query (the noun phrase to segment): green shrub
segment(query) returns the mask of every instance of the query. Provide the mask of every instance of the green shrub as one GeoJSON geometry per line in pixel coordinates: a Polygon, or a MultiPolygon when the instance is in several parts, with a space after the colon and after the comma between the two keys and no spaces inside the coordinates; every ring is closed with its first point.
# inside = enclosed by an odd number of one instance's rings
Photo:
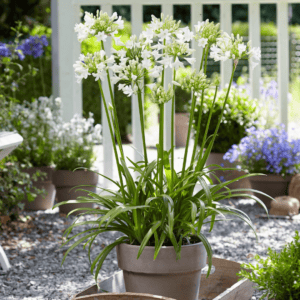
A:
{"type": "MultiPolygon", "coordinates": [[[[218,153],[224,153],[234,144],[238,144],[241,139],[246,135],[245,130],[255,124],[254,122],[258,120],[259,116],[259,108],[257,99],[251,99],[245,90],[240,90],[232,86],[231,89],[219,130],[212,151],[218,153]]],[[[214,94],[214,90],[211,89],[204,95],[203,112],[200,125],[200,131],[199,138],[197,142],[201,146],[203,138],[202,137],[204,133],[213,101],[214,94]]],[[[226,94],[226,89],[219,92],[214,106],[207,137],[213,134],[218,122],[218,117],[222,109],[226,94]]],[[[196,104],[195,115],[195,122],[192,126],[196,129],[199,117],[200,101],[196,104]]]]}
{"type": "MultiPolygon", "coordinates": [[[[236,22],[232,24],[232,33],[236,35],[238,34],[241,36],[248,36],[249,34],[249,23],[247,22],[236,22]]],[[[268,22],[270,23],[261,23],[261,36],[276,36],[277,34],[277,29],[276,25],[272,22],[268,22]]],[[[289,31],[290,33],[294,33],[298,35],[300,35],[300,26],[298,25],[290,25],[289,27],[289,31]]]]}
{"type": "Polygon", "coordinates": [[[268,296],[268,299],[275,297],[276,300],[291,300],[300,299],[300,239],[298,231],[296,229],[296,234],[293,241],[285,246],[283,250],[279,253],[268,248],[268,256],[264,261],[258,254],[254,257],[258,264],[254,266],[253,264],[243,264],[240,266],[253,271],[250,273],[245,270],[241,270],[237,275],[242,276],[240,280],[246,278],[257,284],[256,288],[265,292],[260,299],[268,296]]]}
{"type": "MultiPolygon", "coordinates": [[[[19,212],[24,207],[24,203],[22,203],[26,195],[28,201],[32,201],[40,194],[45,195],[45,191],[32,186],[32,181],[36,181],[39,176],[43,178],[46,174],[39,171],[36,172],[31,178],[29,174],[20,171],[26,165],[21,165],[17,160],[17,158],[13,155],[9,155],[3,159],[0,163],[0,215],[9,216],[11,220],[15,220],[18,218],[19,212]]],[[[1,228],[1,221],[0,226],[1,228]]]]}

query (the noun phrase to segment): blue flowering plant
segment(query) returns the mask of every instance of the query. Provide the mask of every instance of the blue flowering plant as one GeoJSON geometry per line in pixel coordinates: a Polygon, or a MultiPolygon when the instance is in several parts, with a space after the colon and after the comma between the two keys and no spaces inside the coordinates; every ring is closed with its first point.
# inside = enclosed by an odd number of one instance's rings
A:
{"type": "Polygon", "coordinates": [[[25,84],[26,80],[26,77],[32,75],[35,71],[29,64],[28,71],[24,69],[20,62],[24,60],[25,56],[23,52],[20,48],[20,38],[22,35],[20,31],[22,25],[20,21],[16,27],[17,28],[11,28],[15,33],[15,37],[14,42],[10,42],[6,44],[1,42],[0,43],[0,98],[4,103],[4,99],[9,100],[16,100],[16,93],[20,84],[25,84]]]}
{"type": "MultiPolygon", "coordinates": [[[[240,59],[250,59],[251,65],[260,59],[260,48],[251,48],[250,43],[244,44],[241,37],[225,34],[219,28],[219,24],[207,21],[196,24],[191,32],[190,27],[181,28],[180,23],[168,16],[159,18],[152,16],[152,21],[139,37],[133,35],[123,44],[117,32],[125,26],[122,20],[115,12],[111,17],[106,12],[98,11],[96,16],[86,12],[84,18],[84,23],[76,24],[75,29],[79,42],[95,37],[100,43],[99,50],[92,53],[80,54],[79,59],[74,64],[75,73],[78,83],[90,76],[98,83],[106,115],[119,177],[117,181],[102,175],[115,185],[115,189],[104,189],[109,195],[98,194],[87,191],[88,197],[78,197],[77,203],[98,203],[103,209],[84,208],[84,214],[98,215],[96,221],[74,222],[65,232],[68,239],[64,244],[74,242],[66,252],[62,264],[70,251],[83,242],[88,249],[89,258],[92,245],[98,235],[108,231],[119,231],[125,235],[103,249],[91,264],[91,273],[95,273],[96,282],[105,257],[117,245],[123,243],[139,246],[137,260],[146,246],[155,247],[154,261],[163,246],[173,246],[176,253],[176,260],[181,258],[181,246],[202,242],[206,250],[209,264],[208,277],[212,266],[212,247],[201,229],[208,222],[212,231],[215,221],[224,221],[226,215],[233,215],[243,220],[256,232],[250,218],[238,209],[219,203],[221,199],[230,198],[231,192],[227,187],[225,192],[221,190],[232,182],[257,174],[248,174],[213,186],[209,175],[210,171],[205,166],[218,132],[226,105],[236,67],[240,59]],[[206,75],[207,59],[209,55],[216,61],[225,61],[231,58],[233,62],[230,81],[213,134],[208,137],[208,129],[212,114],[212,107],[205,129],[196,128],[197,140],[200,133],[205,137],[199,150],[196,142],[192,149],[188,147],[190,141],[196,101],[200,101],[200,108],[203,112],[205,94],[210,87],[215,91],[213,105],[219,88],[219,82],[208,80],[206,75]],[[119,124],[113,90],[113,83],[127,96],[135,95],[138,106],[144,158],[136,163],[125,157],[120,135],[119,124]],[[191,93],[191,110],[186,144],[181,171],[175,171],[174,137],[175,91],[178,86],[191,93]],[[159,142],[157,146],[157,159],[150,161],[147,154],[143,103],[146,93],[154,103],[158,104],[160,113],[159,132],[159,142]],[[164,147],[164,127],[165,104],[170,101],[172,109],[170,114],[171,124],[170,136],[171,144],[170,150],[164,147]],[[198,58],[200,67],[185,76],[181,83],[176,82],[178,68],[184,67],[184,63],[193,65],[198,58]],[[74,227],[90,224],[94,226],[91,230],[80,232],[72,237],[68,237],[74,227]],[[195,58],[191,57],[194,50],[189,47],[193,38],[197,47],[203,48],[202,56],[195,58]],[[106,48],[112,46],[105,43],[109,35],[121,49],[111,49],[112,55],[107,55],[106,48]],[[167,70],[173,75],[167,85],[167,70]],[[199,191],[194,190],[197,183],[203,188],[199,191]],[[191,153],[191,162],[187,162],[189,149],[191,153]],[[104,85],[109,90],[108,94],[103,93],[104,85]],[[148,84],[144,84],[147,77],[152,81],[148,84]],[[137,179],[132,176],[133,171],[137,174],[137,179]]],[[[262,201],[257,197],[256,201],[267,210],[262,201]]],[[[60,202],[56,207],[69,202],[60,202]]],[[[223,170],[232,169],[219,167],[223,170]]]]}
{"type": "Polygon", "coordinates": [[[282,125],[269,129],[257,129],[253,127],[247,130],[247,136],[242,139],[238,145],[233,145],[225,154],[223,158],[230,161],[231,163],[238,161],[241,168],[251,173],[256,172],[267,174],[279,174],[283,176],[297,174],[300,170],[300,139],[296,139],[290,140],[283,124],[282,125]]]}

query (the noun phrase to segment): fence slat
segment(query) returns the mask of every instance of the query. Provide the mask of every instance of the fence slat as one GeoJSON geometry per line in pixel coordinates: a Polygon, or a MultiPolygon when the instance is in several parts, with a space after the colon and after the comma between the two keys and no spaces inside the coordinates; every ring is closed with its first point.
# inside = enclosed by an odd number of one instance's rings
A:
{"type": "MultiPolygon", "coordinates": [[[[226,1],[227,2],[222,2],[220,5],[220,26],[221,30],[222,30],[230,35],[232,31],[232,5],[231,3],[226,1]]],[[[229,83],[232,71],[232,60],[229,60],[225,61],[221,61],[221,87],[224,88],[227,83],[229,83]]]]}
{"type": "MultiPolygon", "coordinates": [[[[133,141],[133,145],[137,150],[138,151],[134,151],[134,157],[135,161],[138,161],[143,160],[143,156],[140,155],[143,154],[143,146],[141,129],[140,125],[139,112],[138,99],[136,95],[133,95],[132,98],[132,127],[133,141]]],[[[131,6],[131,17],[132,31],[132,35],[136,35],[137,37],[138,38],[142,30],[143,18],[143,5],[141,4],[136,4],[131,6]]]]}
{"type": "Polygon", "coordinates": [[[64,1],[53,1],[52,5],[53,11],[52,19],[53,21],[53,36],[52,38],[54,43],[53,48],[52,74],[53,82],[53,95],[61,97],[63,105],[62,110],[64,121],[69,121],[75,113],[82,115],[82,86],[76,82],[73,65],[78,58],[80,53],[80,44],[77,40],[77,37],[74,28],[75,24],[80,22],[80,7],[77,5],[73,5],[70,0],[64,1]],[[65,49],[72,49],[71,52],[65,49]]]}
{"type": "MultiPolygon", "coordinates": [[[[114,163],[113,148],[109,129],[108,122],[104,107],[103,101],[101,101],[101,111],[102,125],[103,147],[103,167],[102,174],[110,178],[113,178],[113,167],[114,163]]],[[[108,83],[106,79],[103,83],[103,91],[107,105],[111,102],[108,83]]],[[[112,44],[111,37],[108,37],[104,45],[107,57],[111,56],[111,46],[112,44]]],[[[108,4],[104,4],[106,5],[101,5],[101,11],[108,13],[109,16],[112,15],[112,5],[108,4]]],[[[103,183],[104,187],[111,187],[111,182],[103,177],[103,183]]]]}
{"type": "MultiPolygon", "coordinates": [[[[164,115],[164,149],[168,151],[171,147],[171,122],[172,106],[172,102],[170,101],[165,104],[164,115]]],[[[165,69],[165,78],[164,85],[165,89],[167,89],[169,84],[172,82],[172,71],[170,68],[166,68],[168,69],[165,69]]],[[[168,16],[173,16],[173,4],[163,4],[162,7],[162,12],[165,16],[170,15],[168,16]]]]}
{"type": "Polygon", "coordinates": [[[277,5],[277,32],[278,36],[277,41],[277,47],[278,69],[277,75],[278,81],[278,90],[279,102],[280,122],[286,126],[286,130],[288,130],[288,101],[289,73],[289,45],[288,22],[288,2],[278,2],[277,5]]]}
{"type": "MultiPolygon", "coordinates": [[[[253,3],[251,2],[248,7],[249,15],[249,37],[251,42],[251,46],[254,47],[260,47],[260,5],[257,1],[257,3],[253,3]]],[[[259,62],[259,63],[253,70],[249,62],[249,69],[251,93],[251,97],[253,98],[257,98],[257,100],[260,96],[260,88],[261,66],[261,62],[259,62]]]]}
{"type": "MultiPolygon", "coordinates": [[[[192,3],[191,6],[191,29],[194,33],[195,30],[194,25],[196,25],[200,20],[200,22],[203,21],[203,5],[200,3],[192,3]]],[[[200,67],[200,63],[203,51],[201,47],[198,47],[197,43],[193,38],[191,48],[197,50],[193,53],[193,57],[196,58],[196,61],[193,65],[193,69],[194,67],[198,71],[200,67]]]]}

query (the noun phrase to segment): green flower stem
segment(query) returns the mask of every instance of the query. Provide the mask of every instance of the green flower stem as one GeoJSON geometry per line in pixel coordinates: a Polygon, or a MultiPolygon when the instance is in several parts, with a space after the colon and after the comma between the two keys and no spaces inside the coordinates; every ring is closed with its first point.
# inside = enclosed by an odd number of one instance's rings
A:
{"type": "MultiPolygon", "coordinates": [[[[199,71],[202,69],[203,65],[204,58],[207,52],[204,50],[202,54],[201,62],[200,66],[199,71]]],[[[209,47],[208,48],[209,50],[209,47]]]]}
{"type": "Polygon", "coordinates": [[[215,93],[212,105],[210,111],[207,124],[206,123],[206,127],[204,135],[202,142],[200,153],[201,153],[200,155],[202,155],[202,152],[203,151],[206,139],[209,127],[212,115],[214,106],[215,104],[218,88],[218,86],[216,86],[215,91],[215,93]]]}
{"type": "MultiPolygon", "coordinates": [[[[115,132],[117,141],[120,151],[121,156],[125,163],[125,158],[121,140],[121,137],[119,129],[119,125],[116,108],[111,82],[110,77],[109,70],[107,69],[106,71],[108,84],[109,88],[112,105],[114,112],[114,117],[116,124],[116,128],[115,132]]],[[[105,51],[103,41],[101,41],[101,49],[105,51]]],[[[105,54],[104,58],[107,59],[106,55],[105,54]]]]}
{"type": "Polygon", "coordinates": [[[144,119],[144,115],[142,99],[141,91],[139,88],[138,93],[138,98],[139,110],[140,120],[142,136],[143,144],[144,155],[145,163],[145,167],[147,167],[148,163],[147,152],[145,138],[145,130],[144,119]]]}
{"type": "Polygon", "coordinates": [[[160,178],[159,176],[160,182],[160,191],[162,195],[163,193],[163,154],[164,148],[163,144],[164,132],[164,103],[163,103],[161,104],[160,105],[160,112],[159,137],[160,155],[161,163],[157,162],[158,163],[160,167],[159,172],[160,178]]]}
{"type": "MultiPolygon", "coordinates": [[[[213,145],[215,139],[221,122],[224,112],[225,108],[228,98],[231,87],[231,86],[233,79],[234,74],[237,64],[238,63],[233,63],[233,67],[231,77],[227,91],[226,95],[222,109],[221,115],[220,115],[215,131],[213,135],[212,142],[213,145]]],[[[195,169],[195,171],[199,171],[203,151],[203,149],[201,145],[200,156],[197,165],[195,169]]]]}
{"type": "MultiPolygon", "coordinates": [[[[199,140],[201,122],[203,109],[204,97],[204,89],[202,89],[201,100],[201,102],[199,114],[198,121],[196,129],[196,135],[194,141],[193,151],[191,159],[191,163],[190,165],[192,166],[194,162],[197,148],[198,138],[199,140]]],[[[205,73],[206,75],[207,62],[209,47],[208,47],[205,54],[204,75],[205,73]]]]}
{"type": "Polygon", "coordinates": [[[46,96],[45,87],[44,76],[43,71],[42,58],[40,55],[39,59],[40,69],[41,79],[43,92],[43,96],[46,96]]]}
{"type": "Polygon", "coordinates": [[[194,92],[193,95],[191,108],[191,111],[189,121],[188,133],[186,143],[184,157],[183,163],[182,170],[181,178],[184,178],[184,176],[186,164],[187,157],[189,144],[190,137],[192,124],[194,117],[194,113],[196,101],[196,97],[194,92]]]}
{"type": "MultiPolygon", "coordinates": [[[[176,87],[173,83],[173,93],[172,104],[171,123],[171,186],[173,189],[174,175],[174,137],[174,125],[175,107],[175,89],[176,87]]],[[[176,75],[176,71],[174,68],[173,75],[173,81],[175,81],[176,75]]],[[[176,56],[174,59],[175,62],[176,58],[176,56]]]]}
{"type": "Polygon", "coordinates": [[[114,137],[113,131],[109,114],[105,98],[102,87],[101,81],[99,79],[98,81],[99,87],[101,94],[106,114],[110,132],[111,136],[111,138],[115,155],[118,171],[121,186],[121,190],[124,200],[125,198],[124,187],[120,167],[117,150],[114,137]]]}

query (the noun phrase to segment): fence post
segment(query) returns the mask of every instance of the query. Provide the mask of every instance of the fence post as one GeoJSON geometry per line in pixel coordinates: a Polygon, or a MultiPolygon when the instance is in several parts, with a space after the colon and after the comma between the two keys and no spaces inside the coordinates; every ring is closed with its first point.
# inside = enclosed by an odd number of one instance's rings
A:
{"type": "Polygon", "coordinates": [[[60,96],[63,104],[62,109],[63,117],[64,121],[69,121],[75,113],[82,115],[82,85],[76,82],[73,65],[79,56],[81,46],[74,31],[75,24],[80,22],[80,7],[78,4],[74,4],[69,0],[55,0],[51,2],[52,13],[51,17],[52,25],[52,49],[53,53],[52,68],[53,90],[53,97],[60,96]]]}
{"type": "MultiPolygon", "coordinates": [[[[260,47],[260,3],[258,2],[252,2],[250,3],[249,4],[249,39],[251,42],[251,46],[254,47],[260,47]]],[[[252,68],[249,61],[249,70],[251,90],[251,97],[254,98],[260,98],[260,87],[261,67],[261,62],[259,62],[257,66],[253,69],[252,68]]]]}
{"type": "MultiPolygon", "coordinates": [[[[171,114],[176,112],[172,112],[172,101],[170,101],[163,105],[165,106],[164,113],[164,150],[169,151],[171,148],[171,119],[171,114]]],[[[166,3],[168,4],[162,4],[162,11],[165,17],[166,16],[168,15],[173,17],[173,2],[172,4],[166,3]]],[[[171,68],[167,68],[166,70],[165,68],[165,78],[164,85],[165,89],[167,89],[169,84],[171,84],[172,80],[172,70],[171,68]]],[[[175,137],[174,140],[175,142],[175,137]]]]}
{"type": "MultiPolygon", "coordinates": [[[[143,155],[143,148],[142,135],[140,123],[139,112],[138,99],[137,95],[132,95],[131,101],[132,105],[132,125],[133,145],[136,150],[134,150],[134,161],[139,161],[144,160],[143,155]]],[[[136,35],[138,39],[142,30],[143,18],[143,4],[135,4],[131,6],[131,18],[132,30],[131,35],[136,35]]]]}
{"type": "MultiPolygon", "coordinates": [[[[229,2],[225,2],[225,1],[220,3],[220,24],[221,30],[222,30],[230,35],[232,31],[232,4],[229,2]]],[[[228,84],[229,83],[232,71],[232,63],[233,65],[232,59],[225,61],[221,61],[221,87],[224,88],[226,84],[228,84]]]]}
{"type": "Polygon", "coordinates": [[[288,131],[288,98],[289,76],[289,53],[288,49],[289,45],[288,35],[288,2],[281,2],[281,1],[277,3],[277,48],[278,70],[277,74],[278,82],[278,90],[279,102],[280,122],[286,126],[286,131],[288,131]]]}
{"type": "MultiPolygon", "coordinates": [[[[104,106],[103,101],[101,101],[101,113],[102,125],[103,147],[103,167],[102,174],[112,179],[114,174],[113,170],[114,162],[113,149],[112,142],[109,129],[108,122],[104,106]]],[[[108,84],[105,79],[103,83],[103,92],[105,96],[106,104],[111,103],[109,88],[108,84]]],[[[111,37],[108,37],[104,44],[105,50],[107,57],[110,57],[111,53],[111,37]]],[[[108,4],[104,4],[106,5],[101,5],[101,10],[107,13],[110,17],[112,14],[112,5],[108,4]]],[[[111,187],[112,183],[104,177],[103,179],[103,185],[107,188],[111,187]]],[[[101,100],[101,96],[99,94],[100,98],[101,100]]]]}

